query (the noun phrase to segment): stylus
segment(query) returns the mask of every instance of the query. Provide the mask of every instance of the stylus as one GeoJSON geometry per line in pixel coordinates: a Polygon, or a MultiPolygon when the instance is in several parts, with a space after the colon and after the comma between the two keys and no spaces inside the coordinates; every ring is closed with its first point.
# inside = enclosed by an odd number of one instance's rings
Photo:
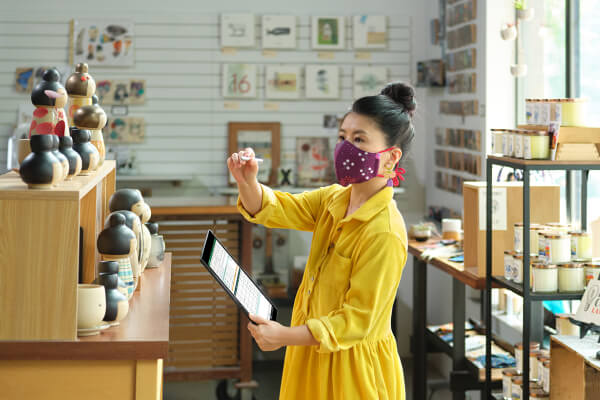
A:
{"type": "MultiPolygon", "coordinates": [[[[241,160],[246,161],[248,161],[252,159],[251,157],[245,156],[240,156],[241,160]]],[[[263,159],[259,158],[254,158],[258,163],[262,163],[263,161],[263,159]]]]}

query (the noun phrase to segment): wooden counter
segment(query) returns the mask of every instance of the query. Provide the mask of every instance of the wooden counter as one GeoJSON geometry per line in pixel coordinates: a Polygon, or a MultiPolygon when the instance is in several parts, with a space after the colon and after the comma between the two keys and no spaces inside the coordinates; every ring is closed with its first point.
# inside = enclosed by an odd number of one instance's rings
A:
{"type": "Polygon", "coordinates": [[[587,335],[583,339],[573,336],[551,336],[550,388],[551,399],[595,400],[600,398],[600,361],[596,358],[596,354],[600,349],[598,342],[598,336],[587,335]]]}
{"type": "Polygon", "coordinates": [[[141,287],[131,299],[129,313],[119,326],[109,328],[96,336],[84,337],[71,341],[0,341],[0,398],[17,399],[103,400],[110,399],[158,400],[162,398],[163,359],[167,358],[169,335],[170,283],[171,275],[171,256],[168,252],[163,263],[159,268],[145,270],[141,277],[141,287]]]}

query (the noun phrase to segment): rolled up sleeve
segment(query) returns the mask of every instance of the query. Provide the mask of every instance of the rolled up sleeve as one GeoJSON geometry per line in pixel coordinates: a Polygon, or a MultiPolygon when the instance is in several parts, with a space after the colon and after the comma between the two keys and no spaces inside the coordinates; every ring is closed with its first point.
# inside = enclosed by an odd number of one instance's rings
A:
{"type": "Polygon", "coordinates": [[[365,238],[357,251],[356,261],[352,267],[350,278],[350,286],[344,298],[344,302],[340,308],[322,317],[308,320],[307,325],[312,334],[319,343],[317,351],[321,353],[328,353],[348,349],[367,338],[372,331],[376,323],[383,317],[387,318],[387,310],[392,307],[396,292],[407,257],[406,244],[397,233],[377,233],[371,238],[365,238]]]}

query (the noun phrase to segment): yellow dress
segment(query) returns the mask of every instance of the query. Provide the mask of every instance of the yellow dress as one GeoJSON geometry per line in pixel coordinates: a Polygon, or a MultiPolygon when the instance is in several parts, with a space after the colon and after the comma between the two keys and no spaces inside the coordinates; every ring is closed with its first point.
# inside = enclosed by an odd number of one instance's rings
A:
{"type": "Polygon", "coordinates": [[[292,326],[307,325],[319,346],[287,346],[280,395],[280,399],[340,400],[361,399],[405,399],[404,379],[395,339],[391,331],[391,315],[393,304],[407,255],[407,240],[404,222],[392,198],[392,187],[386,187],[373,196],[351,215],[345,217],[351,190],[337,184],[297,195],[274,191],[263,185],[262,209],[253,217],[247,213],[238,198],[238,208],[248,221],[272,228],[283,228],[314,232],[309,257],[292,313],[292,326]]]}

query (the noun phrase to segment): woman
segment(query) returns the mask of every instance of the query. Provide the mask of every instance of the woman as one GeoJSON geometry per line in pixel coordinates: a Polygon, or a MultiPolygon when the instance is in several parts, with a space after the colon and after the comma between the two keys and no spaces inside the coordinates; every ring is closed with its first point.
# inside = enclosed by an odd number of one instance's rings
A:
{"type": "Polygon", "coordinates": [[[391,311],[407,255],[407,240],[404,221],[393,200],[392,182],[398,183],[404,170],[395,168],[415,136],[411,118],[416,108],[413,88],[400,82],[384,87],[380,95],[358,99],[341,123],[334,158],[336,175],[340,184],[297,195],[274,191],[256,181],[258,166],[251,148],[234,154],[227,160],[229,169],[237,182],[239,190],[238,208],[248,221],[272,228],[285,228],[314,232],[306,269],[293,308],[291,328],[251,315],[256,325],[249,323],[248,328],[262,351],[273,351],[287,345],[280,395],[280,399],[344,399],[405,399],[403,373],[391,327],[391,311]]]}

